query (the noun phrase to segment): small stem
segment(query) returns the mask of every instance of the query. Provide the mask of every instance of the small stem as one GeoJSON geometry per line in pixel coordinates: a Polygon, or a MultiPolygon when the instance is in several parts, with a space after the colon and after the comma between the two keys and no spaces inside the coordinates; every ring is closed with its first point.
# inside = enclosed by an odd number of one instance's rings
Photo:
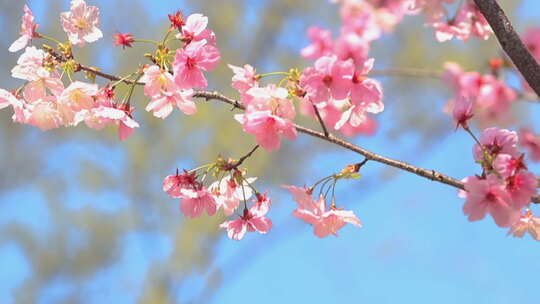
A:
{"type": "Polygon", "coordinates": [[[310,100],[310,101],[315,112],[317,118],[319,122],[326,138],[327,137],[329,136],[329,133],[325,124],[322,118],[318,109],[314,103],[310,100]]]}
{"type": "Polygon", "coordinates": [[[472,132],[469,127],[463,127],[463,128],[473,139],[483,150],[483,146],[478,139],[472,132]]]}
{"type": "Polygon", "coordinates": [[[279,72],[272,72],[260,74],[259,74],[254,77],[258,79],[270,76],[279,75],[285,75],[289,76],[289,72],[281,72],[277,71],[279,72]]]}
{"type": "Polygon", "coordinates": [[[198,167],[194,169],[192,169],[187,172],[192,173],[193,173],[197,171],[205,168],[210,167],[215,165],[215,163],[211,163],[209,164],[208,164],[198,167]]]}
{"type": "Polygon", "coordinates": [[[230,170],[237,169],[247,158],[251,157],[254,152],[259,148],[259,145],[256,145],[250,152],[240,158],[234,165],[230,170]]]}
{"type": "Polygon", "coordinates": [[[156,45],[157,45],[161,44],[157,41],[144,39],[135,39],[134,42],[149,43],[156,45]]]}
{"type": "Polygon", "coordinates": [[[40,33],[38,37],[54,42],[58,44],[63,44],[60,41],[54,38],[40,33]]]}

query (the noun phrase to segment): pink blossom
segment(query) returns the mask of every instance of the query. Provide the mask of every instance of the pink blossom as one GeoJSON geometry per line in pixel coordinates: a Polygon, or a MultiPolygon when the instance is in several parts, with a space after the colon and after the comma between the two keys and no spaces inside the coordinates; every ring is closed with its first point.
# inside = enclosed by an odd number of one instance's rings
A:
{"type": "Polygon", "coordinates": [[[257,194],[257,198],[254,202],[254,205],[249,210],[245,208],[243,214],[239,219],[225,222],[220,225],[220,229],[227,229],[228,238],[236,240],[241,240],[247,231],[252,232],[256,231],[262,234],[268,233],[272,226],[271,220],[265,217],[265,216],[269,209],[270,205],[270,201],[266,195],[257,194]]]}
{"type": "Polygon", "coordinates": [[[456,124],[456,130],[461,125],[464,129],[468,129],[468,121],[473,117],[472,108],[473,105],[469,98],[460,97],[454,102],[453,107],[452,116],[456,124]]]}
{"type": "Polygon", "coordinates": [[[529,151],[529,157],[532,161],[536,162],[540,162],[540,138],[529,129],[527,128],[521,128],[519,131],[519,145],[529,151]]]}
{"type": "Polygon", "coordinates": [[[45,77],[51,77],[52,72],[45,68],[44,63],[47,56],[48,56],[46,52],[40,49],[30,46],[32,47],[26,47],[25,52],[21,55],[17,61],[17,65],[11,70],[12,77],[21,79],[29,81],[33,81],[45,77]]]}
{"type": "Polygon", "coordinates": [[[384,105],[382,101],[383,95],[380,83],[375,80],[367,78],[367,74],[371,69],[373,65],[373,59],[369,59],[363,63],[363,68],[356,70],[352,78],[352,84],[351,88],[349,109],[344,112],[339,120],[334,127],[338,131],[347,121],[352,127],[356,127],[363,123],[367,118],[366,113],[376,114],[382,112],[384,109],[384,105]]]}
{"type": "Polygon", "coordinates": [[[15,95],[8,91],[0,88],[0,109],[2,109],[10,106],[14,109],[13,121],[23,123],[26,121],[26,116],[24,110],[24,102],[15,96],[15,95]]]}
{"type": "Polygon", "coordinates": [[[341,210],[331,205],[330,210],[326,210],[326,203],[324,198],[321,194],[318,201],[312,199],[310,190],[306,188],[302,188],[284,185],[282,187],[290,191],[293,195],[294,200],[297,202],[298,206],[293,213],[293,215],[307,222],[313,226],[315,235],[321,238],[325,237],[331,234],[337,236],[337,231],[342,228],[348,223],[361,228],[361,222],[352,211],[341,210]]]}
{"type": "Polygon", "coordinates": [[[175,81],[178,86],[183,89],[200,88],[207,88],[207,81],[202,71],[208,71],[213,69],[219,61],[220,57],[220,53],[216,47],[207,43],[207,41],[203,39],[204,40],[195,41],[191,43],[184,48],[178,49],[175,58],[173,65],[174,71],[175,81]]]}
{"type": "Polygon", "coordinates": [[[342,9],[343,26],[341,28],[341,34],[349,33],[353,33],[367,41],[372,41],[380,38],[382,33],[382,28],[378,23],[375,15],[372,10],[368,9],[363,5],[358,6],[359,2],[357,1],[348,1],[342,9]],[[354,6],[352,9],[345,7],[350,3],[354,6]]]}
{"type": "Polygon", "coordinates": [[[332,35],[331,31],[320,28],[315,26],[308,27],[308,36],[311,44],[301,50],[302,57],[309,59],[315,60],[323,56],[330,55],[332,54],[332,49],[333,45],[332,39],[332,35]]]}
{"type": "Polygon", "coordinates": [[[508,154],[501,153],[497,155],[497,156],[493,162],[493,167],[497,172],[499,174],[504,178],[508,178],[516,174],[520,170],[524,169],[526,170],[527,168],[524,163],[523,156],[523,153],[520,157],[516,158],[508,154]]]}
{"type": "Polygon", "coordinates": [[[356,66],[357,65],[362,64],[367,58],[370,47],[369,41],[366,40],[354,33],[349,32],[341,35],[336,41],[334,45],[334,54],[337,55],[340,60],[345,60],[352,59],[356,66]]]}
{"type": "Polygon", "coordinates": [[[353,75],[354,69],[353,63],[351,60],[343,61],[338,60],[336,56],[323,56],[316,60],[314,67],[308,67],[302,74],[300,80],[300,85],[307,93],[306,97],[316,103],[328,102],[330,98],[338,99],[342,99],[346,98],[350,91],[352,84],[351,80],[353,75]]]}
{"type": "Polygon", "coordinates": [[[540,218],[534,216],[530,210],[527,210],[525,214],[520,216],[520,217],[517,221],[513,223],[508,232],[508,235],[512,235],[515,237],[520,237],[520,238],[524,236],[525,232],[528,232],[535,240],[540,241],[540,218]]]}
{"type": "Polygon", "coordinates": [[[169,92],[163,92],[163,94],[154,96],[151,102],[147,105],[146,110],[153,112],[154,116],[164,119],[172,112],[174,106],[177,106],[184,114],[189,115],[195,114],[197,110],[196,106],[192,99],[194,92],[191,88],[190,90],[180,90],[169,92]]]}
{"type": "Polygon", "coordinates": [[[56,98],[52,96],[50,96],[34,101],[33,103],[27,106],[28,114],[26,114],[26,119],[24,123],[40,128],[43,132],[51,129],[57,128],[64,125],[64,121],[62,113],[59,111],[58,106],[56,102],[56,98]]]}
{"type": "Polygon", "coordinates": [[[271,111],[249,111],[243,114],[239,114],[235,115],[235,119],[243,125],[243,130],[248,133],[252,134],[256,136],[257,143],[268,151],[276,150],[280,148],[280,135],[292,140],[296,138],[297,132],[293,123],[288,120],[272,114],[271,111]]]}
{"type": "MultiPolygon", "coordinates": [[[[486,152],[490,153],[494,157],[500,153],[508,154],[514,157],[519,157],[520,154],[517,148],[518,137],[516,132],[503,129],[493,128],[489,128],[484,130],[479,140],[486,152]]],[[[483,159],[483,155],[482,148],[476,144],[473,149],[473,152],[475,160],[480,161],[483,159]]]]}
{"type": "Polygon", "coordinates": [[[163,182],[163,191],[170,195],[171,197],[178,198],[182,196],[181,191],[183,189],[194,189],[198,184],[197,180],[196,173],[192,173],[184,170],[185,173],[179,174],[178,169],[176,175],[170,175],[166,177],[163,182]]]}
{"type": "Polygon", "coordinates": [[[292,121],[296,116],[294,105],[288,97],[288,93],[287,89],[270,84],[264,87],[255,87],[250,89],[246,92],[247,98],[242,100],[248,111],[263,111],[268,110],[272,112],[272,114],[292,121]]]}
{"type": "Polygon", "coordinates": [[[446,22],[438,21],[428,24],[430,26],[435,30],[435,36],[438,42],[444,42],[450,40],[455,37],[461,40],[467,40],[469,36],[470,32],[470,25],[464,22],[458,22],[457,20],[446,22]]]}
{"type": "Polygon", "coordinates": [[[72,111],[77,112],[85,109],[87,110],[93,108],[95,103],[94,99],[97,95],[99,91],[97,84],[91,84],[79,81],[75,81],[68,86],[62,93],[59,98],[58,102],[63,105],[71,109],[72,111]]]}
{"type": "Polygon", "coordinates": [[[243,97],[246,92],[250,89],[254,87],[258,87],[258,82],[256,78],[256,71],[251,65],[247,64],[243,67],[239,67],[229,64],[228,63],[228,67],[233,71],[234,75],[232,79],[232,87],[236,89],[243,97]]]}
{"type": "Polygon", "coordinates": [[[84,0],[71,0],[71,6],[70,11],[61,13],[61,20],[63,29],[68,36],[70,42],[74,45],[81,47],[88,43],[94,42],[103,37],[101,30],[97,27],[99,24],[99,8],[92,6],[88,6],[84,0]]]}
{"type": "Polygon", "coordinates": [[[208,17],[201,14],[192,14],[185,20],[185,24],[181,28],[181,33],[177,34],[176,38],[181,39],[187,44],[195,41],[206,40],[208,44],[215,46],[215,34],[210,30],[206,28],[208,24],[208,17]]]}
{"type": "Polygon", "coordinates": [[[133,118],[132,114],[134,108],[125,104],[114,104],[109,101],[98,105],[90,110],[83,110],[76,113],[73,120],[73,125],[76,125],[82,121],[84,121],[87,126],[99,130],[110,124],[118,125],[118,135],[120,140],[124,140],[134,132],[134,129],[139,127],[139,125],[133,118]]]}
{"type": "Polygon", "coordinates": [[[522,170],[507,179],[507,186],[506,188],[509,194],[511,195],[514,208],[518,209],[524,207],[530,203],[533,196],[537,194],[538,181],[535,175],[527,170],[522,170]]]}
{"type": "Polygon", "coordinates": [[[492,30],[489,24],[485,18],[476,5],[472,1],[468,1],[462,8],[458,13],[458,18],[460,18],[460,14],[462,14],[464,19],[468,20],[471,29],[470,30],[472,35],[484,40],[490,39],[489,38],[492,33],[492,30]]]}
{"type": "Polygon", "coordinates": [[[246,201],[250,199],[253,194],[250,184],[256,181],[257,178],[242,178],[242,185],[239,185],[237,180],[230,175],[229,175],[215,182],[209,186],[209,189],[214,195],[218,209],[222,208],[226,216],[230,216],[238,207],[241,201],[246,201]]]}
{"type": "Polygon", "coordinates": [[[113,39],[114,45],[118,46],[122,46],[123,50],[127,47],[132,47],[132,43],[136,42],[132,34],[128,33],[122,33],[118,32],[113,35],[113,39]]]}
{"type": "Polygon", "coordinates": [[[468,216],[469,221],[477,221],[483,219],[487,213],[491,214],[497,225],[501,227],[509,227],[519,216],[519,210],[514,207],[511,196],[506,190],[504,184],[495,175],[491,174],[485,179],[481,179],[475,176],[471,176],[465,181],[466,199],[463,209],[464,214],[468,216]]]}
{"type": "Polygon", "coordinates": [[[39,25],[34,23],[34,17],[32,12],[26,4],[24,6],[24,14],[22,20],[20,36],[16,41],[12,43],[9,49],[10,52],[16,52],[26,47],[33,37],[37,37],[38,35],[36,31],[39,25]]]}
{"type": "Polygon", "coordinates": [[[145,68],[143,76],[140,81],[145,83],[144,92],[145,95],[151,98],[151,102],[146,106],[146,111],[151,111],[157,118],[166,118],[172,111],[175,105],[184,113],[188,115],[196,113],[197,108],[192,99],[194,92],[193,90],[181,90],[174,81],[173,76],[169,73],[160,69],[157,65],[154,65],[149,67],[145,68]]]}
{"type": "MultiPolygon", "coordinates": [[[[365,113],[363,115],[351,118],[352,111],[350,102],[347,98],[343,100],[331,100],[327,103],[317,105],[318,110],[322,118],[326,125],[330,126],[347,136],[354,136],[359,134],[372,135],[376,132],[377,124],[375,120],[365,113]],[[353,127],[352,123],[359,124],[353,127]]],[[[301,103],[301,110],[304,115],[309,115],[316,119],[316,115],[313,109],[312,103],[308,100],[302,98],[301,103]]]]}
{"type": "Polygon", "coordinates": [[[181,212],[186,216],[191,218],[195,218],[201,216],[204,210],[210,216],[215,215],[217,208],[216,203],[213,195],[206,188],[201,186],[201,187],[193,189],[186,189],[184,188],[180,189],[181,198],[180,207],[181,212]]]}

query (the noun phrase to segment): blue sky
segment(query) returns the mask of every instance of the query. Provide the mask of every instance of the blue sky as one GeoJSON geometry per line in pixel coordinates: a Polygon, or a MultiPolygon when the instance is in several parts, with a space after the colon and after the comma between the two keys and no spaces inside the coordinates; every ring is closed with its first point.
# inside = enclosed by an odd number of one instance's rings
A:
{"type": "MultiPolygon", "coordinates": [[[[402,173],[374,190],[368,189],[370,177],[378,173],[383,166],[369,162],[363,173],[362,181],[339,184],[338,202],[354,211],[364,223],[364,228],[346,227],[340,231],[339,236],[320,239],[314,236],[311,227],[290,216],[294,205],[288,195],[276,185],[269,185],[277,206],[270,214],[276,226],[269,235],[250,234],[241,242],[221,239],[213,265],[222,270],[222,286],[210,299],[210,303],[305,303],[503,303],[516,302],[526,304],[539,303],[535,286],[540,268],[539,245],[529,238],[519,239],[506,236],[506,231],[496,227],[491,219],[470,223],[461,212],[463,201],[457,197],[455,189],[408,174],[402,173]]],[[[103,270],[81,287],[86,294],[88,303],[134,303],[144,276],[151,262],[165,258],[172,250],[171,240],[161,235],[135,231],[123,240],[123,250],[115,264],[103,270]],[[151,253],[141,247],[141,240],[154,246],[151,253]],[[132,287],[131,292],[122,292],[127,281],[132,287]]],[[[76,189],[76,180],[81,158],[110,160],[102,165],[112,175],[118,175],[124,166],[122,149],[94,142],[82,142],[72,139],[51,152],[58,156],[47,163],[41,174],[65,174],[74,182],[67,189],[76,189]]],[[[0,228],[14,221],[45,232],[52,222],[40,189],[29,186],[0,194],[0,228]]],[[[441,140],[437,147],[420,159],[412,158],[415,164],[427,168],[433,168],[459,179],[475,172],[476,168],[471,155],[472,142],[466,134],[458,131],[441,140]]],[[[11,290],[33,273],[22,250],[12,243],[0,243],[0,304],[12,304],[11,290]]],[[[112,212],[129,207],[129,202],[117,191],[113,189],[100,193],[86,193],[80,190],[67,191],[66,204],[75,209],[90,205],[104,212],[112,212]],[[120,202],[113,209],[109,201],[120,202]]],[[[337,150],[315,156],[306,172],[304,180],[285,181],[282,183],[308,184],[341,166],[357,161],[357,156],[337,150]]],[[[399,157],[402,149],[408,150],[420,141],[411,134],[397,142],[388,142],[385,137],[363,137],[352,140],[361,146],[384,155],[399,157]]],[[[201,274],[181,284],[177,296],[178,304],[197,300],[208,274],[201,274]]],[[[56,303],[73,288],[58,279],[41,295],[39,303],[56,303]]],[[[190,7],[186,2],[158,1],[151,4],[152,17],[158,22],[159,18],[179,8],[190,7]]],[[[529,24],[540,16],[540,6],[536,0],[526,0],[518,11],[519,19],[529,24]]],[[[379,117],[382,135],[390,129],[384,123],[392,118],[390,108],[379,117]]],[[[441,108],[447,96],[441,94],[432,96],[441,108]]],[[[43,6],[39,1],[30,1],[38,15],[43,6]]],[[[106,1],[97,1],[104,14],[109,14],[106,1]]],[[[532,105],[530,117],[538,117],[540,110],[532,105]]],[[[303,40],[295,46],[298,50],[306,44],[303,40]]],[[[531,122],[539,132],[540,124],[531,122]]]]}

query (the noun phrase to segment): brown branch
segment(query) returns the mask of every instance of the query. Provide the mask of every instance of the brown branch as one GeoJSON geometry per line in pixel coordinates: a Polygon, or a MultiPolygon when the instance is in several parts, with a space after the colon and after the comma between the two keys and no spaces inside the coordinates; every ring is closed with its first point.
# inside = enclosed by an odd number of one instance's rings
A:
{"type": "MultiPolygon", "coordinates": [[[[295,124],[297,131],[323,140],[339,146],[364,156],[368,160],[372,160],[402,170],[409,172],[428,179],[452,186],[459,189],[464,189],[464,185],[461,181],[433,170],[426,169],[414,166],[405,162],[385,157],[362,148],[342,139],[330,134],[326,134],[295,124]]],[[[198,98],[203,98],[207,100],[217,100],[232,105],[235,109],[245,110],[244,106],[236,100],[228,97],[216,91],[197,91],[193,97],[198,98]]],[[[81,69],[96,73],[97,75],[110,80],[117,81],[122,80],[119,77],[101,72],[95,70],[81,65],[81,69]]],[[[534,203],[540,204],[540,197],[536,196],[531,199],[534,203]]],[[[126,83],[133,84],[133,81],[123,80],[126,83]]],[[[134,82],[138,85],[144,85],[144,83],[134,82]]],[[[257,150],[255,147],[250,154],[257,150]]]]}
{"type": "Polygon", "coordinates": [[[89,72],[106,79],[113,81],[121,81],[127,84],[145,85],[144,84],[144,83],[127,79],[123,79],[117,76],[105,73],[95,69],[91,67],[89,67],[79,64],[78,66],[80,70],[85,70],[83,71],[89,72]]]}
{"type": "Polygon", "coordinates": [[[514,29],[511,23],[496,0],[473,0],[490,25],[503,49],[531,87],[535,92],[540,97],[540,66],[524,44],[514,29]]]}
{"type": "MultiPolygon", "coordinates": [[[[372,160],[402,170],[409,172],[428,179],[452,186],[459,189],[464,189],[464,185],[461,181],[436,171],[422,168],[414,166],[405,162],[385,157],[362,148],[351,143],[336,137],[331,134],[327,136],[323,133],[295,124],[297,131],[323,140],[347,149],[363,156],[368,160],[372,160]]],[[[236,108],[244,110],[244,106],[235,100],[225,96],[217,92],[197,91],[194,97],[204,98],[207,100],[217,100],[232,105],[236,108]]],[[[532,202],[539,204],[540,200],[539,195],[532,198],[532,202]]]]}

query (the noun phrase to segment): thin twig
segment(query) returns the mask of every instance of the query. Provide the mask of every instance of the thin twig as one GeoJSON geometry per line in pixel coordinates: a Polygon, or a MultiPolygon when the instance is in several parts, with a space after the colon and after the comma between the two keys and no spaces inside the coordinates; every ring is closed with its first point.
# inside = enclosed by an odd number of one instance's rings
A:
{"type": "Polygon", "coordinates": [[[318,109],[314,103],[310,101],[312,105],[315,112],[317,118],[320,124],[325,136],[328,137],[329,135],[329,133],[325,124],[322,118],[318,109]]]}
{"type": "Polygon", "coordinates": [[[236,169],[247,159],[252,156],[252,155],[259,147],[259,145],[256,145],[250,152],[240,158],[231,168],[231,170],[236,169]]]}

